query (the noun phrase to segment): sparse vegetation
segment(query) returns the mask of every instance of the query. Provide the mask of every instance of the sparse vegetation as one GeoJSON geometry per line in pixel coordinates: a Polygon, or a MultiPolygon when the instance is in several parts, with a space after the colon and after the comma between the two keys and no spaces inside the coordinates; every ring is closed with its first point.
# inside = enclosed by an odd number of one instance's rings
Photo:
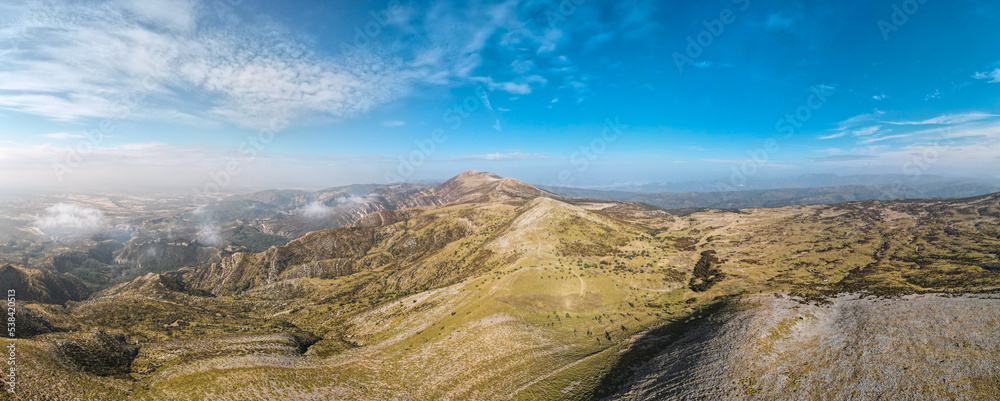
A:
{"type": "MultiPolygon", "coordinates": [[[[814,367],[788,364],[786,347],[813,319],[804,312],[771,322],[754,320],[775,304],[814,312],[844,304],[845,293],[888,298],[920,293],[991,293],[1000,288],[998,218],[980,213],[998,202],[988,197],[967,200],[847,204],[739,211],[699,210],[682,219],[665,213],[649,217],[650,207],[499,194],[466,192],[462,201],[407,209],[362,225],[314,232],[281,246],[224,256],[215,264],[163,274],[149,274],[62,305],[31,304],[33,328],[26,377],[74,377],[75,387],[65,388],[63,399],[87,398],[82,389],[108,385],[101,399],[196,399],[223,392],[231,398],[251,397],[234,383],[256,382],[252,397],[274,397],[303,389],[336,388],[344,398],[389,399],[404,393],[415,399],[489,399],[499,392],[520,399],[585,399],[619,395],[643,368],[680,346],[725,335],[718,328],[751,320],[758,330],[750,343],[761,358],[773,358],[785,385],[802,391],[814,367]],[[85,339],[97,328],[111,334],[113,354],[90,352],[96,342],[85,339]],[[77,360],[66,366],[52,361],[77,360]]],[[[719,384],[731,397],[764,397],[777,379],[759,372],[719,384]]],[[[984,395],[995,389],[981,371],[968,385],[984,395]]],[[[956,349],[985,356],[984,345],[964,338],[956,349]]],[[[61,284],[41,279],[38,294],[50,293],[61,284]]],[[[907,371],[923,368],[909,361],[907,371]]]]}

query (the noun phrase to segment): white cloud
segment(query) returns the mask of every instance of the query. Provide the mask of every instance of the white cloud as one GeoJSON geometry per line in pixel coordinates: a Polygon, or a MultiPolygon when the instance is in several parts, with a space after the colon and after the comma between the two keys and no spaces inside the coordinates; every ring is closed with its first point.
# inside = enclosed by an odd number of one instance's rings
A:
{"type": "Polygon", "coordinates": [[[342,117],[364,112],[408,93],[417,81],[398,58],[382,57],[364,49],[348,51],[336,57],[317,54],[281,26],[267,23],[253,30],[219,24],[210,4],[162,0],[119,0],[99,5],[45,1],[29,3],[17,8],[16,24],[0,31],[0,41],[18,40],[18,56],[0,59],[0,107],[66,121],[90,117],[117,118],[134,117],[147,108],[162,108],[252,127],[268,126],[276,115],[290,119],[313,112],[342,117]]]}
{"type": "Polygon", "coordinates": [[[333,208],[327,206],[322,203],[318,202],[314,202],[304,207],[300,210],[300,214],[310,218],[317,218],[324,217],[328,215],[333,212],[333,208]]]}
{"type": "Polygon", "coordinates": [[[836,132],[832,134],[822,136],[818,137],[818,139],[825,140],[833,139],[842,137],[847,135],[847,131],[839,131],[841,132],[836,132]]]}
{"type": "Polygon", "coordinates": [[[60,140],[73,139],[84,139],[85,137],[84,135],[80,134],[67,133],[63,132],[54,133],[44,134],[41,136],[48,138],[60,140]]]}
{"type": "Polygon", "coordinates": [[[69,203],[58,203],[47,208],[42,215],[36,216],[34,220],[33,225],[48,234],[86,233],[96,231],[104,227],[105,222],[104,217],[101,211],[69,203]]]}
{"type": "Polygon", "coordinates": [[[839,123],[838,126],[841,129],[847,129],[856,127],[860,125],[868,124],[875,121],[880,117],[886,113],[879,110],[875,110],[874,112],[857,115],[847,119],[839,123]]]}
{"type": "Polygon", "coordinates": [[[524,78],[524,81],[531,84],[537,84],[544,85],[548,83],[548,79],[538,75],[529,75],[524,78]]]}
{"type": "Polygon", "coordinates": [[[532,93],[532,85],[543,86],[549,81],[541,76],[533,75],[524,77],[520,77],[514,81],[508,82],[496,82],[490,77],[472,77],[471,79],[485,84],[491,90],[501,90],[516,95],[524,95],[532,93]]]}
{"type": "Polygon", "coordinates": [[[911,126],[932,125],[955,126],[998,118],[1000,115],[973,112],[942,115],[924,120],[908,121],[902,120],[894,121],[881,119],[885,112],[877,110],[872,113],[866,113],[852,117],[839,123],[838,128],[825,135],[817,137],[822,140],[839,138],[850,134],[854,136],[864,138],[857,141],[860,145],[884,140],[902,138],[920,133],[910,132],[908,136],[900,134],[873,138],[867,138],[878,133],[886,134],[892,130],[882,128],[882,124],[898,126],[911,126]]]}
{"type": "Polygon", "coordinates": [[[958,114],[949,114],[919,121],[882,121],[885,123],[897,125],[953,125],[999,117],[1000,115],[981,113],[962,113],[958,114]]]}
{"type": "Polygon", "coordinates": [[[211,223],[202,223],[198,228],[197,237],[198,241],[207,245],[214,246],[219,245],[222,240],[219,227],[215,224],[211,223]]]}
{"type": "Polygon", "coordinates": [[[897,135],[891,135],[879,137],[873,137],[869,138],[861,139],[856,142],[859,144],[868,144],[888,140],[904,138],[911,137],[913,134],[899,134],[897,135]]]}
{"type": "Polygon", "coordinates": [[[478,155],[462,156],[451,159],[454,160],[461,161],[468,160],[499,161],[512,161],[535,160],[546,160],[551,158],[544,155],[535,153],[525,153],[518,151],[517,152],[485,154],[483,155],[478,155]]]}
{"type": "Polygon", "coordinates": [[[514,94],[522,95],[526,94],[530,94],[532,90],[530,86],[526,84],[522,84],[507,82],[502,84],[502,89],[507,92],[514,94]]]}
{"type": "Polygon", "coordinates": [[[990,80],[987,82],[994,83],[1000,83],[1000,67],[990,72],[976,72],[973,76],[974,79],[983,80],[990,80]]]}
{"type": "Polygon", "coordinates": [[[839,138],[845,136],[850,133],[856,136],[864,135],[879,130],[876,125],[878,118],[886,113],[875,109],[872,113],[861,114],[849,118],[838,123],[837,128],[826,135],[820,136],[819,139],[824,140],[839,138]]]}
{"type": "MultiPolygon", "coordinates": [[[[335,208],[322,202],[317,201],[309,204],[299,209],[298,213],[309,218],[322,218],[330,215],[335,212],[335,208]]],[[[341,196],[333,200],[333,204],[336,206],[359,204],[369,200],[369,198],[355,195],[350,195],[348,196],[341,196]]]]}
{"type": "Polygon", "coordinates": [[[877,133],[881,127],[881,125],[874,125],[870,126],[862,127],[852,130],[852,134],[855,136],[868,136],[877,133]]]}
{"type": "Polygon", "coordinates": [[[133,14],[140,22],[178,32],[187,33],[195,29],[195,5],[193,1],[187,0],[120,0],[122,8],[133,14]]]}
{"type": "MultiPolygon", "coordinates": [[[[220,3],[209,0],[108,0],[84,3],[41,0],[10,6],[12,24],[0,30],[0,43],[17,40],[16,57],[0,57],[0,107],[63,121],[77,121],[88,118],[137,118],[200,125],[234,124],[256,128],[270,125],[276,116],[289,120],[313,114],[336,118],[357,115],[415,92],[422,85],[458,86],[485,81],[476,73],[483,64],[487,48],[516,60],[487,81],[491,89],[527,96],[551,78],[528,74],[540,65],[561,65],[561,70],[543,69],[547,73],[574,73],[579,70],[564,56],[552,54],[574,35],[592,36],[595,28],[625,39],[656,26],[649,6],[619,6],[610,22],[599,17],[600,7],[577,7],[571,23],[600,21],[597,26],[563,26],[534,19],[550,6],[509,0],[483,7],[444,2],[399,5],[380,35],[371,41],[379,45],[352,47],[354,37],[345,38],[349,49],[332,54],[315,51],[313,39],[300,36],[290,28],[266,18],[256,19],[252,28],[237,23],[234,11],[219,10],[220,3]]],[[[588,92],[588,76],[562,77],[562,87],[581,93],[588,92]]],[[[242,7],[240,13],[252,12],[251,8],[242,7]]]]}

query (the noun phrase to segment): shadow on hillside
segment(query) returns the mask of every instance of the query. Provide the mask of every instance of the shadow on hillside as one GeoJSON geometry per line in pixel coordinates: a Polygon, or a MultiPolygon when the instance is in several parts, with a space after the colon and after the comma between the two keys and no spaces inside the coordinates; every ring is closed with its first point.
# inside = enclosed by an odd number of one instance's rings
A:
{"type": "MultiPolygon", "coordinates": [[[[626,386],[634,381],[640,369],[657,357],[666,353],[672,356],[656,381],[673,382],[668,388],[680,389],[683,383],[688,383],[699,380],[697,371],[693,367],[697,366],[703,346],[718,334],[716,329],[725,322],[717,313],[738,302],[737,296],[720,297],[673,322],[652,329],[636,341],[607,372],[599,381],[591,397],[593,399],[603,399],[629,392],[626,386]],[[695,320],[686,323],[690,318],[695,320]]],[[[671,392],[666,394],[656,394],[658,399],[674,399],[681,395],[671,392]]]]}

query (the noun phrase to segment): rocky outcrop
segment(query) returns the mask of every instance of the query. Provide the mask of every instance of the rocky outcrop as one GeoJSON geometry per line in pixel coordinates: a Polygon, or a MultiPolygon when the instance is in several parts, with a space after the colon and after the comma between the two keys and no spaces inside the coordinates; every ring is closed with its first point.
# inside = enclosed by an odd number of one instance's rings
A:
{"type": "MultiPolygon", "coordinates": [[[[127,294],[137,294],[143,296],[166,295],[173,295],[176,293],[188,293],[190,292],[182,281],[176,277],[176,273],[168,274],[149,273],[130,282],[118,285],[105,290],[96,295],[101,296],[127,294]]],[[[197,295],[209,295],[207,294],[194,294],[197,295]]]]}
{"type": "Polygon", "coordinates": [[[82,370],[100,376],[111,376],[128,374],[131,370],[131,364],[138,354],[140,349],[138,344],[128,342],[123,334],[109,334],[98,328],[88,333],[74,336],[67,339],[61,340],[56,343],[56,351],[62,356],[82,370]]]}
{"type": "Polygon", "coordinates": [[[375,244],[374,227],[350,227],[313,232],[282,247],[273,247],[263,253],[235,253],[205,268],[190,270],[185,273],[185,280],[192,289],[208,291],[215,295],[236,294],[261,285],[269,284],[282,279],[300,277],[332,277],[350,274],[358,271],[357,264],[365,262],[361,259],[375,244]]]}
{"type": "Polygon", "coordinates": [[[60,327],[49,320],[43,312],[29,307],[19,306],[16,310],[15,314],[16,330],[16,338],[28,338],[43,334],[69,331],[73,328],[67,327],[60,327]]]}
{"type": "Polygon", "coordinates": [[[352,224],[353,227],[380,227],[394,224],[402,220],[395,211],[385,210],[386,211],[381,211],[367,215],[361,218],[352,224]]]}
{"type": "Polygon", "coordinates": [[[115,261],[119,266],[140,270],[144,272],[162,272],[176,269],[187,266],[196,266],[206,264],[214,260],[218,260],[219,253],[218,249],[206,246],[194,240],[157,238],[153,239],[135,238],[126,243],[125,247],[116,254],[115,261]]]}

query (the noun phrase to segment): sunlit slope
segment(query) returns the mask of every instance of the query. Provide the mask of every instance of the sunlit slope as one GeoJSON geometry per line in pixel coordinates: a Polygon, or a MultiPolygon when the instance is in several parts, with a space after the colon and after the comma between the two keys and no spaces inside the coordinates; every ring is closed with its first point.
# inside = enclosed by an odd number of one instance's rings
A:
{"type": "MultiPolygon", "coordinates": [[[[424,196],[444,196],[453,202],[370,214],[349,227],[315,232],[267,252],[234,254],[216,265],[164,275],[150,274],[66,307],[33,306],[57,324],[80,332],[39,334],[28,341],[39,363],[25,373],[25,392],[46,393],[33,377],[75,377],[59,399],[90,399],[77,390],[98,383],[113,383],[121,399],[590,399],[597,397],[637,399],[704,394],[753,397],[758,388],[788,389],[790,394],[829,391],[834,387],[790,385],[788,371],[803,384],[832,374],[820,368],[796,365],[794,352],[819,352],[829,365],[854,360],[832,348],[803,348],[814,337],[881,335],[876,314],[859,327],[844,319],[841,305],[860,305],[836,295],[849,292],[888,296],[919,293],[994,292],[1000,285],[998,262],[1000,209],[997,196],[952,200],[873,202],[733,211],[709,210],[679,217],[642,204],[563,198],[535,192],[526,183],[472,172],[424,196]],[[124,373],[102,376],[84,370],[53,344],[74,340],[87,350],[95,328],[126,335],[122,349],[138,340],[139,349],[124,373]],[[783,360],[772,365],[753,365],[757,382],[729,383],[744,379],[709,340],[729,337],[747,344],[743,356],[754,362],[753,350],[783,360]],[[790,325],[783,316],[797,318],[799,301],[761,302],[772,293],[811,303],[812,315],[828,317],[790,325]],[[684,368],[664,362],[679,351],[698,372],[727,372],[686,377],[684,368]]],[[[972,342],[972,348],[947,348],[954,334],[924,337],[927,356],[908,368],[929,373],[941,352],[965,355],[951,360],[955,387],[990,392],[988,371],[957,368],[996,350],[994,342],[972,342]]],[[[984,305],[969,303],[939,308],[932,297],[897,305],[932,316],[964,310],[973,315],[984,305]]],[[[987,336],[992,321],[979,319],[962,327],[974,336],[987,336]]],[[[926,323],[922,319],[901,320],[890,336],[926,323]]],[[[853,367],[860,373],[877,369],[877,357],[853,367]]],[[[952,334],[964,320],[940,319],[952,334]]]]}
{"type": "MultiPolygon", "coordinates": [[[[393,254],[392,263],[381,266],[366,264],[363,272],[325,279],[303,278],[280,280],[248,290],[241,296],[270,301],[259,305],[258,313],[281,316],[298,326],[322,334],[324,338],[312,346],[303,360],[319,359],[326,362],[313,368],[296,366],[296,376],[358,381],[339,390],[362,398],[385,399],[404,391],[415,399],[466,398],[491,398],[500,393],[539,392],[529,389],[555,374],[576,368],[593,369],[595,379],[614,353],[602,352],[640,331],[657,320],[662,308],[646,308],[644,303],[667,296],[679,300],[685,284],[660,272],[660,266],[629,276],[599,273],[596,260],[626,248],[637,254],[654,252],[642,227],[545,197],[517,201],[505,196],[505,202],[451,204],[429,210],[412,210],[412,215],[389,226],[375,227],[372,235],[386,238],[368,249],[360,259],[373,260],[393,254]],[[584,266],[583,258],[595,260],[584,266]]],[[[300,242],[325,243],[306,236],[300,242]]],[[[341,229],[326,234],[345,233],[354,229],[341,229]]],[[[329,247],[325,256],[344,246],[329,247]]],[[[303,263],[331,263],[326,259],[303,263]]],[[[575,393],[584,394],[585,384],[575,393]]]]}

